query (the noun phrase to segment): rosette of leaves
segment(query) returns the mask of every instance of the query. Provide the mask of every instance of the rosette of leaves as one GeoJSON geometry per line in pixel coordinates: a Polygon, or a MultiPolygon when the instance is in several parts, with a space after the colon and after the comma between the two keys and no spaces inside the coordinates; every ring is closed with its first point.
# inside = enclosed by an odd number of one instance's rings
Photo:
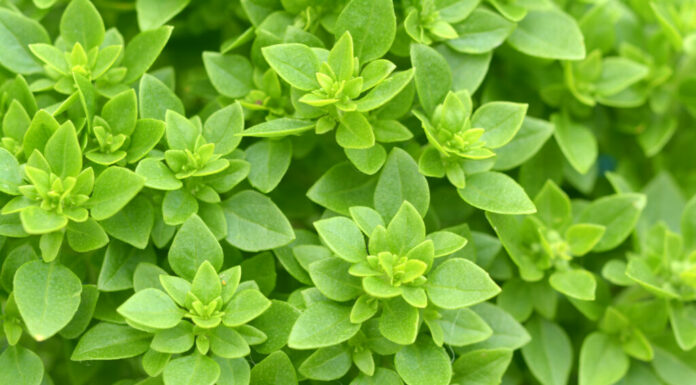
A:
{"type": "MultiPolygon", "coordinates": [[[[241,158],[241,153],[235,151],[241,139],[236,133],[242,130],[244,123],[241,107],[238,102],[212,113],[203,124],[199,117],[188,119],[174,110],[167,110],[165,117],[165,137],[167,146],[164,151],[156,149],[137,164],[136,173],[145,178],[145,186],[154,190],[164,191],[161,206],[164,224],[172,226],[180,224],[203,208],[207,211],[213,210],[222,216],[221,199],[221,194],[228,192],[246,177],[249,171],[249,164],[241,158]]],[[[227,227],[224,222],[216,228],[216,233],[224,237],[227,227]]]]}
{"type": "Polygon", "coordinates": [[[169,250],[168,262],[175,275],[169,275],[159,268],[150,274],[154,283],[145,287],[136,287],[136,292],[116,309],[129,326],[106,323],[99,323],[83,335],[72,355],[72,360],[115,359],[135,356],[145,353],[142,360],[145,371],[153,377],[162,374],[165,385],[181,384],[182,378],[190,378],[191,384],[208,384],[216,382],[221,372],[219,362],[234,362],[234,366],[243,365],[249,370],[247,361],[242,358],[250,354],[250,345],[257,345],[266,341],[267,336],[264,332],[248,323],[261,315],[271,306],[271,302],[262,294],[254,281],[241,282],[242,272],[241,267],[237,266],[220,271],[224,260],[221,246],[199,217],[193,216],[182,225],[169,250]],[[133,346],[124,347],[119,342],[105,337],[114,334],[119,334],[131,341],[133,346]]]}
{"type": "Polygon", "coordinates": [[[145,156],[157,145],[165,131],[165,124],[161,121],[153,119],[138,119],[138,113],[136,93],[132,88],[116,95],[104,104],[101,115],[95,116],[91,128],[91,134],[87,141],[87,145],[85,149],[85,157],[93,163],[106,166],[114,164],[122,165],[135,163],[145,156]]]}
{"type": "MultiPolygon", "coordinates": [[[[500,301],[507,309],[512,309],[520,319],[527,319],[534,308],[544,308],[535,304],[535,299],[528,295],[530,290],[538,293],[536,297],[545,296],[555,303],[554,296],[547,293],[543,286],[535,283],[547,278],[551,287],[569,297],[572,303],[582,305],[582,301],[594,301],[597,282],[596,276],[576,263],[577,259],[593,251],[598,252],[611,250],[623,242],[631,233],[645,204],[645,196],[638,194],[619,194],[602,198],[587,205],[580,213],[574,214],[570,198],[555,184],[549,180],[535,198],[536,214],[520,217],[490,213],[486,213],[487,219],[498,235],[509,256],[519,269],[521,281],[511,280],[504,286],[500,301]]],[[[554,305],[544,311],[547,317],[555,311],[554,305]]]]}
{"type": "MultiPolygon", "coordinates": [[[[165,384],[171,385],[180,383],[183,374],[199,376],[194,383],[205,384],[216,381],[220,374],[219,364],[207,355],[227,359],[241,359],[250,353],[250,345],[263,343],[267,337],[263,332],[247,323],[260,315],[271,306],[271,302],[250,282],[240,284],[241,268],[237,266],[218,273],[213,265],[207,260],[202,263],[191,281],[176,276],[160,275],[160,281],[164,290],[149,288],[139,291],[117,309],[131,326],[154,334],[147,355],[158,355],[166,364],[157,368],[149,368],[155,376],[161,370],[165,384]],[[172,355],[182,355],[176,358],[169,360],[172,355]]],[[[235,362],[247,363],[242,359],[235,362]]]]}
{"type": "Polygon", "coordinates": [[[261,49],[266,60],[282,79],[292,86],[293,101],[298,119],[290,118],[276,119],[247,129],[242,135],[264,137],[294,135],[313,129],[316,133],[322,134],[336,129],[336,141],[342,147],[348,149],[366,149],[375,146],[375,135],[373,126],[368,118],[368,113],[384,105],[397,95],[412,79],[413,71],[409,70],[392,73],[397,67],[386,59],[361,61],[354,53],[353,37],[347,30],[336,42],[330,51],[297,43],[271,45],[261,49]]]}
{"type": "Polygon", "coordinates": [[[692,199],[687,205],[681,216],[681,234],[671,231],[663,221],[656,224],[643,234],[638,252],[628,254],[628,264],[614,260],[603,269],[603,273],[614,282],[626,286],[636,283],[653,296],[666,302],[671,328],[677,343],[684,350],[689,350],[696,346],[696,327],[692,320],[696,308],[694,304],[696,297],[696,245],[692,239],[696,214],[696,200],[692,199]],[[621,265],[625,265],[625,274],[624,276],[621,265]]]}
{"type": "Polygon", "coordinates": [[[28,156],[26,164],[21,165],[7,150],[0,149],[3,165],[2,179],[5,193],[15,196],[3,206],[3,215],[15,216],[23,229],[12,236],[40,235],[41,254],[45,261],[51,261],[57,256],[66,234],[70,246],[74,251],[85,252],[100,248],[108,242],[108,237],[98,222],[111,217],[124,207],[143,187],[144,179],[128,169],[115,166],[104,168],[96,178],[93,167],[83,168],[82,151],[73,122],[69,121],[60,124],[44,110],[40,110],[35,116],[24,137],[24,153],[28,156]]]}
{"type": "MultiPolygon", "coordinates": [[[[65,9],[60,20],[60,36],[53,45],[41,42],[28,45],[29,49],[44,65],[44,77],[32,82],[32,91],[55,91],[61,94],[74,96],[67,101],[79,100],[76,91],[81,88],[85,88],[87,83],[94,83],[96,92],[106,96],[113,96],[127,89],[129,85],[140,78],[154,62],[166,44],[171,33],[171,27],[163,27],[138,34],[126,45],[122,36],[116,29],[105,30],[104,22],[95,6],[88,0],[72,0],[65,9]]],[[[83,103],[88,103],[90,95],[86,98],[83,94],[83,103]]]]}
{"type": "MultiPolygon", "coordinates": [[[[462,345],[477,342],[490,336],[490,331],[482,320],[466,308],[496,295],[500,289],[480,267],[468,260],[449,256],[465,246],[466,238],[445,230],[426,235],[423,219],[413,205],[405,201],[387,225],[379,212],[367,207],[351,207],[352,219],[341,216],[320,220],[314,224],[324,245],[297,245],[292,251],[301,265],[306,266],[313,283],[324,300],[310,304],[294,325],[287,344],[294,349],[310,349],[337,345],[354,337],[362,329],[375,326],[371,319],[377,320],[377,328],[383,337],[395,344],[408,345],[416,342],[421,322],[426,324],[431,333],[429,339],[418,343],[437,358],[445,352],[439,348],[443,343],[462,345]],[[468,341],[443,329],[444,323],[455,322],[459,316],[479,325],[484,330],[468,341]],[[330,317],[331,322],[320,328],[315,327],[323,317],[330,317]],[[366,245],[364,236],[368,233],[370,238],[366,245]]],[[[360,344],[358,340],[351,340],[342,349],[354,346],[353,359],[364,373],[371,374],[374,368],[371,350],[360,344]]]]}
{"type": "Polygon", "coordinates": [[[466,188],[466,169],[478,171],[489,169],[494,165],[489,161],[495,156],[494,150],[510,142],[520,129],[526,112],[526,105],[506,102],[492,102],[484,104],[472,113],[472,101],[466,90],[457,94],[449,91],[443,103],[435,108],[431,118],[418,111],[414,111],[414,115],[420,120],[430,145],[424,149],[419,160],[419,169],[425,176],[440,177],[446,176],[453,185],[459,188],[466,188]],[[488,165],[476,166],[485,160],[489,160],[488,165]]]}
{"type": "Polygon", "coordinates": [[[430,45],[442,41],[457,51],[467,53],[481,53],[489,51],[501,44],[514,28],[515,24],[485,7],[477,7],[480,1],[460,0],[403,0],[401,5],[404,13],[403,25],[399,26],[397,34],[397,42],[392,50],[398,52],[408,47],[404,40],[408,39],[420,44],[430,45]]]}
{"type": "Polygon", "coordinates": [[[597,103],[626,108],[639,106],[645,102],[650,89],[666,81],[673,72],[667,67],[656,73],[657,68],[651,68],[645,64],[645,54],[627,45],[624,49],[626,56],[612,56],[604,57],[599,49],[593,51],[582,61],[564,61],[564,74],[565,84],[578,101],[591,107],[597,103]],[[639,83],[650,77],[649,81],[642,87],[639,83]],[[637,61],[630,58],[636,56],[637,61]],[[648,92],[643,93],[643,87],[648,92]]]}

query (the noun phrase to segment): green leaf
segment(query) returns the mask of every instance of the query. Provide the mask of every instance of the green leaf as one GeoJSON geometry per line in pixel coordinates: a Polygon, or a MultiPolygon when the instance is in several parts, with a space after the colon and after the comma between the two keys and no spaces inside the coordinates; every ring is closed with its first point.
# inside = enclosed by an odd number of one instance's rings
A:
{"type": "Polygon", "coordinates": [[[447,344],[453,346],[464,346],[483,341],[491,337],[493,331],[478,314],[467,308],[454,310],[438,310],[442,317],[437,321],[443,332],[443,341],[447,344]]]}
{"type": "Polygon", "coordinates": [[[419,323],[419,310],[406,302],[400,297],[392,298],[381,301],[382,309],[382,313],[379,319],[379,331],[385,338],[395,343],[403,345],[409,345],[414,343],[418,335],[419,323]]]}
{"type": "Polygon", "coordinates": [[[288,341],[288,346],[294,349],[306,350],[307,349],[314,349],[336,345],[351,338],[360,330],[360,324],[352,324],[350,321],[350,308],[329,302],[316,302],[306,309],[300,316],[292,328],[288,341]]]}
{"type": "Polygon", "coordinates": [[[119,241],[114,240],[109,245],[106,251],[97,282],[99,290],[104,291],[116,291],[125,290],[133,287],[133,275],[139,263],[143,262],[156,263],[156,257],[152,249],[139,250],[119,241]]]}
{"type": "Polygon", "coordinates": [[[156,29],[141,32],[134,37],[126,47],[121,65],[127,69],[126,77],[121,81],[127,85],[139,79],[153,64],[163,49],[169,39],[173,28],[169,26],[163,26],[156,29]]]}
{"type": "Polygon", "coordinates": [[[264,137],[281,137],[289,135],[296,135],[304,132],[310,130],[315,127],[315,123],[310,121],[288,118],[280,118],[261,123],[251,127],[241,132],[239,135],[243,136],[264,137]]]}
{"type": "Polygon", "coordinates": [[[20,312],[30,334],[38,341],[42,341],[51,337],[69,323],[79,307],[82,288],[79,278],[67,267],[55,263],[47,264],[39,260],[26,263],[18,269],[15,275],[13,284],[14,290],[14,297],[20,312]]]}
{"type": "Polygon", "coordinates": [[[585,48],[583,35],[575,20],[564,12],[554,8],[539,10],[529,10],[526,16],[519,23],[507,40],[512,47],[527,55],[550,59],[569,60],[580,60],[585,58],[585,48]]]}
{"type": "Polygon", "coordinates": [[[51,171],[62,178],[69,176],[76,177],[82,170],[82,153],[77,137],[74,125],[70,122],[60,126],[47,141],[43,153],[51,168],[51,171]]]}
{"type": "Polygon", "coordinates": [[[132,328],[125,325],[119,325],[103,322],[97,324],[85,333],[80,339],[71,356],[71,360],[75,361],[96,360],[114,360],[128,358],[137,356],[148,350],[150,344],[151,336],[147,333],[132,328]]]}
{"type": "Polygon", "coordinates": [[[251,322],[251,325],[264,332],[267,336],[266,342],[254,346],[254,350],[263,354],[270,354],[286,345],[293,326],[300,313],[295,307],[285,302],[277,300],[271,300],[271,305],[266,311],[251,322]]]}
{"type": "Polygon", "coordinates": [[[213,113],[205,122],[203,129],[203,136],[210,142],[215,143],[215,154],[227,155],[236,149],[241,141],[240,133],[243,132],[244,124],[244,114],[240,104],[236,102],[213,113]]]}
{"type": "Polygon", "coordinates": [[[479,140],[485,142],[486,147],[493,149],[499,148],[510,142],[517,133],[521,127],[527,110],[527,105],[523,104],[506,102],[490,102],[483,105],[476,110],[471,119],[472,128],[483,128],[486,130],[479,140]]]}
{"type": "Polygon", "coordinates": [[[517,214],[530,214],[536,212],[536,208],[523,189],[515,180],[504,174],[496,172],[481,172],[467,177],[467,183],[465,188],[458,190],[460,197],[469,204],[477,208],[494,213],[514,215],[517,214]]]}
{"type": "Polygon", "coordinates": [[[409,70],[397,72],[390,77],[378,84],[363,97],[357,101],[357,110],[363,112],[374,110],[384,105],[395,97],[410,83],[414,76],[414,69],[409,69],[409,70]]]}
{"type": "Polygon", "coordinates": [[[340,123],[336,131],[336,142],[342,147],[348,149],[365,149],[374,146],[375,140],[371,124],[363,113],[354,111],[350,111],[343,114],[340,120],[340,123]]]}
{"type": "Polygon", "coordinates": [[[380,170],[387,158],[387,154],[384,146],[378,144],[366,149],[344,149],[345,154],[352,164],[362,172],[369,175],[373,175],[380,170]]]}
{"type": "Polygon", "coordinates": [[[336,380],[344,376],[351,367],[352,363],[351,351],[346,345],[337,345],[332,347],[320,348],[315,351],[303,361],[298,370],[302,375],[310,379],[322,381],[329,381],[336,380]]]}
{"type": "Polygon", "coordinates": [[[190,2],[190,0],[136,0],[136,8],[138,24],[141,30],[147,30],[159,27],[171,19],[183,10],[190,2]]]}
{"type": "Polygon", "coordinates": [[[374,206],[382,215],[386,219],[391,219],[396,213],[401,206],[403,201],[409,201],[418,211],[423,217],[428,210],[430,203],[430,191],[428,187],[428,183],[424,176],[419,173],[417,164],[409,154],[396,146],[390,153],[379,177],[374,194],[374,206]]]}
{"type": "Polygon", "coordinates": [[[432,114],[436,106],[442,102],[452,86],[452,77],[451,70],[447,62],[442,55],[433,49],[424,45],[417,44],[413,44],[410,49],[410,53],[412,65],[415,70],[415,82],[419,100],[421,105],[428,115],[432,114]]]}
{"type": "Polygon", "coordinates": [[[38,22],[25,16],[18,12],[14,12],[9,9],[4,8],[0,10],[0,47],[4,53],[0,58],[0,64],[11,71],[20,74],[29,74],[42,71],[42,68],[30,51],[29,45],[36,43],[50,43],[50,39],[47,32],[38,22]]]}
{"type": "Polygon", "coordinates": [[[96,308],[100,293],[96,285],[83,285],[80,304],[77,311],[71,320],[59,333],[62,337],[72,339],[76,338],[82,335],[90,325],[96,308]]]}
{"type": "Polygon", "coordinates": [[[20,346],[9,346],[0,356],[0,383],[6,384],[27,385],[40,385],[44,376],[44,367],[41,358],[32,351],[20,346]]]}
{"type": "Polygon", "coordinates": [[[266,357],[260,362],[252,368],[249,385],[297,385],[298,382],[294,367],[292,363],[284,351],[276,351],[266,357]]]}
{"type": "Polygon", "coordinates": [[[454,25],[454,27],[459,36],[455,39],[447,40],[446,44],[456,51],[471,54],[478,54],[488,52],[500,46],[515,28],[515,24],[507,20],[501,16],[484,8],[477,8],[468,16],[464,22],[454,25]]]}
{"type": "Polygon", "coordinates": [[[22,171],[17,160],[10,152],[3,148],[0,148],[0,191],[9,194],[15,195],[19,194],[18,187],[23,184],[22,181],[22,171]]]}
{"type": "Polygon", "coordinates": [[[303,91],[310,91],[319,88],[315,75],[319,70],[319,61],[311,48],[305,45],[296,43],[290,43],[288,44],[281,44],[265,47],[262,50],[263,56],[274,71],[282,78],[292,86],[303,91]]]}
{"type": "Polygon", "coordinates": [[[156,329],[167,329],[172,328],[180,322],[184,313],[168,295],[162,291],[154,288],[148,288],[137,292],[132,296],[117,309],[118,313],[127,319],[137,324],[156,329]]]}
{"type": "Polygon", "coordinates": [[[572,347],[570,339],[564,330],[557,324],[546,320],[540,317],[535,317],[525,325],[532,338],[531,342],[522,348],[522,354],[527,365],[536,378],[544,385],[563,385],[567,384],[573,359],[572,347]]]}
{"type": "Polygon", "coordinates": [[[247,251],[257,251],[275,248],[288,244],[295,238],[294,233],[286,217],[270,199],[256,192],[249,190],[244,190],[222,202],[228,227],[227,241],[234,246],[247,251]]]}
{"type": "Polygon", "coordinates": [[[586,224],[575,224],[566,229],[565,238],[570,248],[571,253],[576,256],[581,256],[591,251],[602,238],[605,232],[606,228],[600,225],[586,224]]]}
{"type": "Polygon", "coordinates": [[[220,376],[221,371],[219,365],[212,359],[206,356],[194,352],[193,354],[175,359],[168,363],[163,372],[163,379],[166,385],[214,385],[220,376]]]}
{"type": "Polygon", "coordinates": [[[612,249],[620,244],[630,235],[634,228],[646,203],[646,199],[644,195],[640,194],[631,193],[629,194],[621,194],[606,196],[594,201],[581,212],[578,221],[584,223],[591,223],[604,226],[606,229],[603,236],[594,248],[594,251],[606,251],[612,249]]]}
{"type": "Polygon", "coordinates": [[[392,1],[388,0],[351,0],[343,9],[336,21],[335,30],[335,36],[338,37],[349,31],[352,37],[355,55],[359,58],[361,63],[367,63],[382,56],[388,52],[393,43],[396,32],[396,18],[392,1]]]}
{"type": "Polygon", "coordinates": [[[609,336],[598,332],[594,332],[586,337],[582,345],[580,352],[579,375],[579,385],[608,385],[613,384],[623,377],[629,369],[629,360],[627,355],[623,351],[620,344],[609,336]]]}
{"type": "Polygon", "coordinates": [[[112,237],[127,243],[137,248],[142,249],[147,247],[154,224],[154,209],[151,203],[145,198],[141,196],[137,196],[116,214],[100,223],[106,232],[112,237]]]}
{"type": "Polygon", "coordinates": [[[72,47],[75,43],[79,43],[87,50],[100,45],[104,39],[105,33],[105,29],[103,21],[98,11],[91,1],[85,0],[71,0],[70,4],[66,8],[60,22],[60,35],[65,41],[68,47],[72,47]]]}
{"type": "Polygon", "coordinates": [[[488,339],[482,342],[472,345],[471,349],[497,349],[501,348],[513,350],[517,349],[527,344],[530,340],[530,336],[526,329],[508,313],[499,307],[489,303],[486,302],[476,305],[472,308],[490,327],[493,331],[493,335],[488,339]]]}
{"type": "Polygon", "coordinates": [[[338,216],[331,218],[317,221],[313,223],[319,235],[326,245],[337,255],[346,261],[354,263],[364,260],[367,256],[367,250],[364,237],[357,225],[348,218],[338,216]]]}
{"type": "Polygon", "coordinates": [[[499,293],[500,289],[490,277],[487,272],[468,260],[460,258],[457,258],[446,261],[441,264],[429,275],[429,279],[426,287],[430,300],[437,306],[447,309],[456,309],[473,305],[484,301],[491,298],[499,293]]]}
{"type": "Polygon", "coordinates": [[[114,215],[130,202],[145,185],[145,179],[128,169],[120,167],[109,167],[100,174],[95,180],[93,193],[88,203],[91,208],[91,216],[97,220],[104,220],[114,215]]]}
{"type": "Polygon", "coordinates": [[[289,168],[292,156],[292,143],[288,140],[261,140],[247,147],[245,154],[245,159],[250,163],[250,171],[248,177],[249,183],[260,191],[266,193],[270,192],[276,188],[289,168]]]}
{"type": "Polygon", "coordinates": [[[363,174],[358,171],[348,162],[341,162],[332,167],[317,180],[307,193],[307,197],[314,202],[338,213],[345,215],[349,215],[349,208],[353,206],[373,206],[373,197],[375,189],[376,179],[367,175],[363,174]]]}
{"type": "Polygon", "coordinates": [[[178,231],[173,241],[168,254],[168,262],[172,269],[178,276],[191,280],[195,275],[198,270],[200,265],[207,261],[211,263],[218,271],[222,266],[224,257],[222,248],[212,233],[203,221],[196,215],[191,215],[183,224],[178,231]]]}
{"type": "Polygon", "coordinates": [[[47,211],[37,206],[29,206],[21,211],[20,216],[24,230],[30,234],[45,234],[57,231],[62,229],[68,224],[68,219],[63,215],[47,211]]]}
{"type": "Polygon", "coordinates": [[[670,321],[677,343],[683,350],[687,351],[693,349],[696,344],[696,305],[688,303],[684,304],[676,302],[670,302],[668,306],[670,321]]]}
{"type": "Polygon", "coordinates": [[[656,348],[654,360],[652,362],[652,366],[659,377],[666,383],[670,385],[688,385],[690,379],[696,375],[696,370],[693,366],[688,357],[681,357],[673,353],[661,348],[656,348]]]}
{"type": "Polygon", "coordinates": [[[348,270],[350,269],[351,264],[340,259],[331,257],[315,261],[309,265],[309,273],[312,281],[318,290],[328,298],[340,302],[347,301],[357,297],[363,292],[360,279],[349,274],[348,270]]]}
{"type": "Polygon", "coordinates": [[[174,327],[156,332],[154,337],[150,346],[153,350],[163,353],[172,354],[184,353],[191,349],[194,344],[194,339],[193,324],[187,321],[182,321],[174,327]]]}
{"type": "Polygon", "coordinates": [[[589,128],[576,122],[571,121],[567,114],[557,114],[552,116],[551,120],[555,126],[554,136],[565,157],[575,170],[582,174],[586,174],[590,169],[597,159],[598,149],[597,140],[589,128]]]}
{"type": "Polygon", "coordinates": [[[265,312],[271,306],[271,302],[257,290],[243,290],[235,295],[225,308],[222,321],[226,326],[233,327],[239,326],[247,323],[265,312]]]}
{"type": "Polygon", "coordinates": [[[223,95],[232,98],[237,98],[245,96],[252,88],[252,67],[250,62],[245,57],[238,55],[224,55],[213,52],[203,52],[203,61],[210,80],[217,91],[223,95]]]}
{"type": "Polygon", "coordinates": [[[154,76],[149,74],[144,74],[140,80],[139,91],[140,98],[139,102],[139,106],[141,118],[146,118],[164,120],[165,116],[167,110],[171,110],[184,116],[185,112],[184,107],[181,101],[171,89],[160,80],[154,76]]]}
{"type": "Polygon", "coordinates": [[[180,189],[178,190],[172,190],[165,193],[162,203],[162,216],[165,224],[174,226],[184,223],[187,219],[196,214],[199,208],[198,200],[186,189],[180,189]]]}
{"type": "Polygon", "coordinates": [[[510,364],[512,357],[512,351],[508,349],[493,349],[491,350],[478,350],[470,351],[460,355],[453,363],[453,367],[454,373],[453,380],[460,384],[483,385],[492,385],[501,383],[503,375],[510,364]]]}
{"type": "Polygon", "coordinates": [[[502,147],[496,149],[496,162],[493,169],[500,170],[506,170],[514,168],[524,163],[537,153],[553,133],[555,127],[547,121],[526,116],[519,131],[512,140],[502,147]]]}
{"type": "Polygon", "coordinates": [[[420,339],[415,343],[405,347],[395,354],[394,360],[394,364],[397,371],[404,381],[409,385],[449,385],[452,374],[452,369],[450,359],[444,349],[435,345],[430,338],[425,337],[420,339]]]}
{"type": "Polygon", "coordinates": [[[69,222],[66,232],[68,243],[73,250],[83,253],[99,249],[103,247],[109,243],[109,238],[100,224],[93,219],[89,218],[84,222],[69,222]]]}

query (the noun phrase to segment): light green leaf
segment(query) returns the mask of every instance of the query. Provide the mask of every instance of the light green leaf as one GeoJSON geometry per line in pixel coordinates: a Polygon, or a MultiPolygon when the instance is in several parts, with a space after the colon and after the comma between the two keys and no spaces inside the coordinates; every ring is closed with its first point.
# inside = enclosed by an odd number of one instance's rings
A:
{"type": "Polygon", "coordinates": [[[466,187],[458,190],[459,195],[464,201],[477,208],[494,213],[515,215],[513,214],[530,214],[536,212],[536,208],[523,189],[515,180],[504,174],[497,172],[483,172],[468,176],[467,180],[466,187]]]}
{"type": "Polygon", "coordinates": [[[167,329],[172,328],[180,322],[184,313],[168,295],[162,291],[154,288],[148,288],[137,292],[132,296],[117,309],[118,313],[139,325],[157,329],[167,329]]]}
{"type": "Polygon", "coordinates": [[[409,385],[446,385],[450,383],[450,379],[452,375],[452,369],[450,359],[443,347],[437,347],[430,338],[423,337],[414,344],[405,347],[395,354],[394,360],[394,364],[397,371],[404,381],[409,385]]]}
{"type": "Polygon", "coordinates": [[[563,385],[567,384],[573,359],[572,347],[570,339],[564,330],[557,324],[546,320],[540,317],[535,317],[525,325],[532,338],[531,342],[522,348],[522,354],[527,365],[536,378],[544,385],[563,385]]]}
{"type": "Polygon", "coordinates": [[[294,233],[286,217],[270,199],[256,192],[249,190],[244,190],[222,202],[228,227],[228,234],[226,240],[231,244],[243,250],[252,251],[257,251],[275,248],[288,244],[295,238],[294,233]]]}
{"type": "Polygon", "coordinates": [[[0,357],[0,383],[4,384],[23,385],[39,385],[43,383],[44,375],[44,367],[41,358],[33,352],[21,346],[10,346],[4,350],[0,357]]]}
{"type": "Polygon", "coordinates": [[[288,346],[294,349],[304,350],[332,346],[347,340],[354,336],[360,328],[360,324],[352,324],[350,321],[350,308],[329,302],[316,302],[306,309],[300,316],[292,328],[288,342],[288,346]]]}
{"type": "Polygon", "coordinates": [[[409,154],[396,146],[390,153],[379,177],[374,194],[374,206],[384,218],[390,220],[396,213],[401,206],[403,201],[409,201],[418,211],[423,217],[428,210],[430,203],[430,192],[428,187],[428,183],[424,176],[419,173],[417,164],[409,154]]]}
{"type": "Polygon", "coordinates": [[[133,357],[141,354],[148,350],[150,344],[151,336],[147,333],[132,328],[125,325],[119,325],[103,322],[96,325],[89,330],[81,337],[74,350],[70,359],[74,361],[97,360],[115,360],[133,357]]]}
{"type": "Polygon", "coordinates": [[[521,52],[529,55],[543,58],[565,60],[582,60],[585,56],[585,48],[583,35],[576,21],[564,12],[554,8],[539,10],[530,10],[524,18],[519,23],[507,40],[510,45],[521,52]]]}
{"type": "Polygon", "coordinates": [[[169,264],[174,272],[181,277],[188,279],[193,279],[201,264],[206,261],[210,262],[217,271],[221,268],[224,258],[222,248],[212,233],[198,215],[193,215],[186,220],[178,231],[169,250],[168,257],[169,264]]]}
{"type": "Polygon", "coordinates": [[[13,284],[15,301],[30,334],[38,341],[42,341],[51,337],[68,324],[78,309],[82,287],[80,280],[69,268],[55,263],[48,264],[37,260],[25,264],[16,271],[13,284]]]}
{"type": "Polygon", "coordinates": [[[487,272],[469,260],[458,258],[454,258],[442,263],[431,273],[426,287],[430,300],[438,306],[447,309],[456,309],[473,305],[491,298],[499,293],[500,289],[490,277],[487,272]]]}
{"type": "Polygon", "coordinates": [[[166,385],[211,385],[215,384],[220,376],[220,367],[214,360],[206,356],[194,352],[193,354],[175,359],[168,363],[163,372],[163,379],[166,385]]]}
{"type": "Polygon", "coordinates": [[[579,385],[608,385],[613,384],[624,376],[629,368],[629,360],[627,355],[623,351],[620,344],[611,337],[595,331],[584,339],[580,352],[579,373],[579,385]]]}
{"type": "Polygon", "coordinates": [[[232,98],[237,98],[245,96],[252,88],[252,67],[247,58],[239,55],[224,55],[213,52],[203,52],[203,61],[207,72],[211,82],[217,91],[223,95],[232,98]]]}
{"type": "Polygon", "coordinates": [[[388,0],[351,0],[343,9],[336,21],[335,34],[337,38],[347,31],[352,35],[355,55],[360,59],[361,63],[367,63],[382,56],[387,53],[392,45],[396,32],[396,18],[392,1],[388,0]]]}

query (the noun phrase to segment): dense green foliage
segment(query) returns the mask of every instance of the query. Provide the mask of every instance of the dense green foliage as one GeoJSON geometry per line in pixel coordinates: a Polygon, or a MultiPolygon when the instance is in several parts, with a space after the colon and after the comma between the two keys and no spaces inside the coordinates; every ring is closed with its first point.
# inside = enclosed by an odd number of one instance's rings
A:
{"type": "Polygon", "coordinates": [[[694,385],[696,377],[696,5],[692,0],[0,0],[0,385],[499,385],[694,385]]]}

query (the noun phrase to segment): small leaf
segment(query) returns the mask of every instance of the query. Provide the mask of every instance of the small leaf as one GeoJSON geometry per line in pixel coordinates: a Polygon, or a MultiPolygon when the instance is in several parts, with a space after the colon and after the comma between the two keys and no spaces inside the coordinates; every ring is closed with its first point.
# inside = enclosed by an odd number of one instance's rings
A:
{"type": "Polygon", "coordinates": [[[211,263],[217,271],[222,267],[223,259],[223,250],[215,237],[202,220],[197,215],[193,215],[186,220],[178,231],[169,250],[168,257],[169,264],[174,272],[181,277],[192,280],[198,270],[200,265],[207,261],[211,263]]]}
{"type": "Polygon", "coordinates": [[[430,338],[425,337],[420,339],[414,344],[405,347],[397,352],[394,359],[394,364],[397,371],[404,381],[409,385],[446,385],[450,383],[450,379],[452,375],[452,369],[449,357],[443,348],[435,345],[430,338]]]}
{"type": "Polygon", "coordinates": [[[482,269],[472,262],[468,260],[460,258],[455,258],[444,262],[437,267],[429,276],[428,284],[426,288],[430,299],[433,303],[440,307],[448,309],[455,309],[470,306],[484,301],[494,296],[500,292],[500,288],[495,284],[486,271],[482,269]]]}
{"type": "Polygon", "coordinates": [[[357,333],[360,328],[360,324],[352,324],[350,321],[350,308],[329,302],[316,302],[305,310],[297,320],[291,331],[288,342],[289,347],[302,350],[309,349],[313,349],[335,345],[349,339],[357,333]]]}
{"type": "Polygon", "coordinates": [[[137,324],[157,329],[167,329],[172,328],[180,322],[183,316],[183,312],[174,302],[169,296],[160,290],[152,288],[147,288],[136,293],[131,297],[117,309],[118,313],[137,324]]]}
{"type": "Polygon", "coordinates": [[[494,213],[505,214],[530,214],[536,212],[536,208],[523,189],[515,180],[504,174],[496,172],[483,172],[468,176],[467,180],[466,187],[457,191],[464,201],[477,208],[494,213]]]}
{"type": "Polygon", "coordinates": [[[148,350],[150,344],[151,336],[147,333],[132,328],[125,325],[119,325],[102,322],[96,325],[86,332],[80,339],[72,354],[70,359],[74,361],[97,360],[114,360],[128,358],[137,356],[148,350]]]}

